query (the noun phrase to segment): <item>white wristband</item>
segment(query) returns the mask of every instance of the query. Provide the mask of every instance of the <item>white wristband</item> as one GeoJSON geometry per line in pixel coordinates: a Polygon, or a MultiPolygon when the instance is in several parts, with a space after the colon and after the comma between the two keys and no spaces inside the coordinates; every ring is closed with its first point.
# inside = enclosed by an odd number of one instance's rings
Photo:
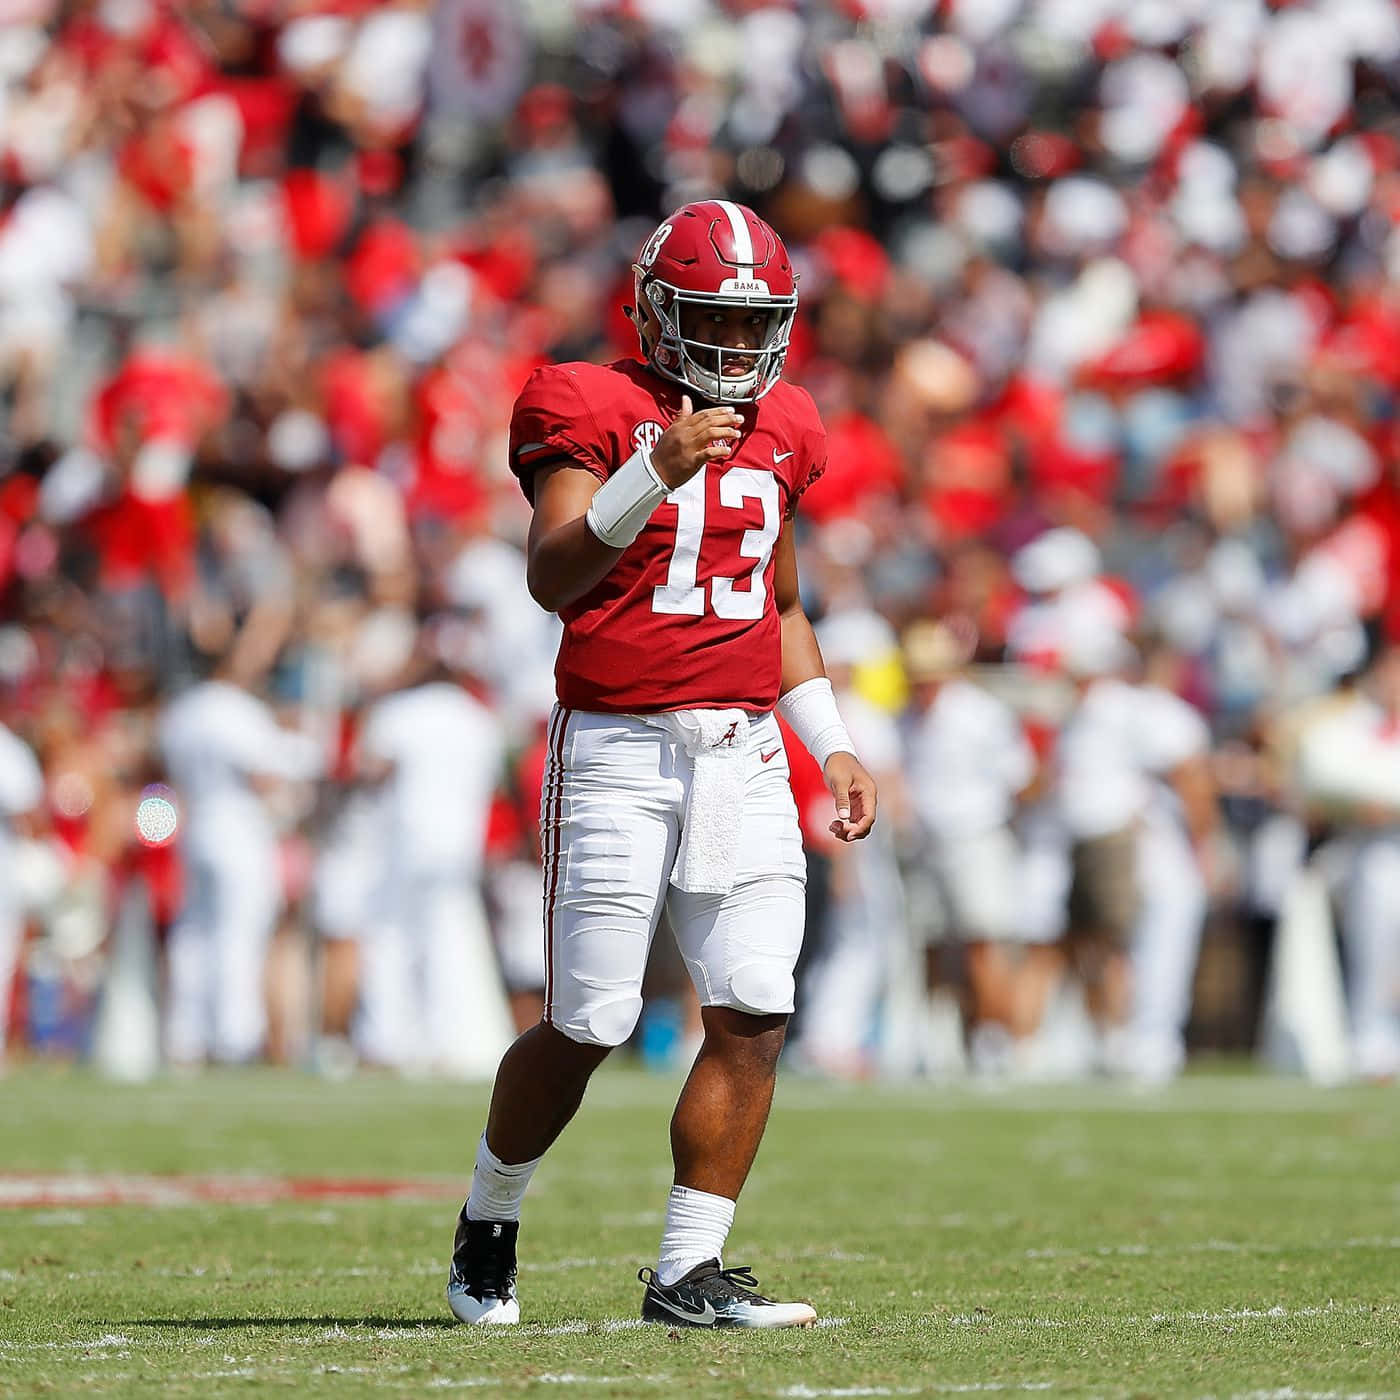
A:
{"type": "Polygon", "coordinates": [[[670,488],[659,477],[652,466],[649,451],[639,448],[594,494],[585,516],[586,526],[600,541],[614,548],[625,548],[634,541],[659,503],[669,494],[670,488]]]}
{"type": "Polygon", "coordinates": [[[830,681],[825,677],[816,677],[793,688],[778,700],[776,710],[792,729],[821,768],[834,753],[845,752],[855,755],[855,749],[839,713],[830,681]]]}

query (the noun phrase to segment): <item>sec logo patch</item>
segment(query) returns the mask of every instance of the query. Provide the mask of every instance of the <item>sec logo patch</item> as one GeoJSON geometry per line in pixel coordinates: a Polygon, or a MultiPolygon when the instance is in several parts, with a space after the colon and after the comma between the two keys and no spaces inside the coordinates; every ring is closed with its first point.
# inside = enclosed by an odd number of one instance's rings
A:
{"type": "Polygon", "coordinates": [[[650,452],[656,445],[664,431],[662,424],[653,420],[647,420],[635,425],[632,434],[632,442],[635,449],[650,452]]]}

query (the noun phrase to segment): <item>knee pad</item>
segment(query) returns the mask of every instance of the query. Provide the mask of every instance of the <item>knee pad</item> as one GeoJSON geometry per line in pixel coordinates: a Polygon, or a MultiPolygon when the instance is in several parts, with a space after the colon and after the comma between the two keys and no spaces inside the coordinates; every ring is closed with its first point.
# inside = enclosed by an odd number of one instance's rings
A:
{"type": "Polygon", "coordinates": [[[786,966],[775,962],[750,962],[735,968],[729,979],[729,996],[725,1004],[735,1009],[757,1015],[765,1015],[791,1013],[794,1008],[795,986],[793,975],[786,966]]]}
{"type": "Polygon", "coordinates": [[[577,1042],[608,1048],[614,1048],[624,1043],[632,1033],[639,1018],[643,1003],[639,995],[626,995],[603,999],[579,1008],[566,1020],[553,1022],[555,1028],[568,1038],[577,1042]]]}

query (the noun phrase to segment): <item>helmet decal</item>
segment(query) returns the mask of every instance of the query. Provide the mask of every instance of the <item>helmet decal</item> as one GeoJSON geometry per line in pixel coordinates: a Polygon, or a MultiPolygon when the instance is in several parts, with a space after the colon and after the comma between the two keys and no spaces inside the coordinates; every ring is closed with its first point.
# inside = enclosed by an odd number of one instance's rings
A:
{"type": "Polygon", "coordinates": [[[661,249],[673,230],[673,225],[668,222],[660,225],[649,238],[638,257],[638,264],[642,267],[648,269],[653,265],[661,249]]]}
{"type": "Polygon", "coordinates": [[[720,257],[734,266],[752,270],[756,261],[752,236],[742,211],[739,206],[729,201],[716,201],[728,222],[734,250],[733,258],[726,258],[723,252],[717,247],[720,257]]]}

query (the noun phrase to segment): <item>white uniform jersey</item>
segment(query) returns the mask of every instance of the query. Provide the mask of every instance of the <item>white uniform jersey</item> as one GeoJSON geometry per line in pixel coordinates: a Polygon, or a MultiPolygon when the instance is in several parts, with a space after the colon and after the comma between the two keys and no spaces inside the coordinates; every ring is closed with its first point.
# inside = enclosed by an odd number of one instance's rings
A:
{"type": "Polygon", "coordinates": [[[551,712],[554,699],[554,664],[563,628],[558,617],[539,608],[530,596],[527,584],[527,559],[522,551],[504,540],[485,538],[470,541],[453,561],[446,578],[447,593],[454,605],[468,614],[466,626],[474,667],[502,700],[502,711],[528,727],[551,712]]]}
{"type": "Polygon", "coordinates": [[[455,684],[441,681],[397,693],[378,702],[370,712],[361,741],[365,756],[392,765],[385,792],[384,815],[389,824],[389,852],[400,869],[478,869],[481,862],[491,799],[502,770],[505,749],[500,726],[493,713],[455,684]]]}
{"type": "Polygon", "coordinates": [[[322,747],[309,737],[281,728],[267,704],[241,688],[218,680],[192,686],[167,709],[161,728],[161,745],[169,774],[185,806],[185,840],[210,851],[232,838],[271,841],[272,833],[266,808],[250,781],[256,777],[277,777],[289,780],[308,780],[322,771],[322,747]]]}
{"type": "Polygon", "coordinates": [[[32,811],[39,805],[43,794],[43,781],[41,769],[30,747],[9,729],[0,724],[0,816],[8,818],[32,811]]]}
{"type": "Polygon", "coordinates": [[[1206,752],[1210,739],[1206,722],[1191,705],[1159,687],[1133,685],[1117,679],[1101,679],[1088,689],[1060,734],[1057,749],[1057,806],[1070,837],[1087,840],[1125,829],[1147,814],[1152,803],[1171,801],[1159,779],[1190,758],[1206,752]]]}
{"type": "MultiPolygon", "coordinates": [[[[38,808],[43,796],[43,775],[37,760],[27,744],[7,728],[0,724],[0,902],[7,902],[14,859],[10,819],[38,808]]],[[[4,985],[0,984],[0,995],[4,985]]]]}
{"type": "Polygon", "coordinates": [[[1016,713],[1003,701],[971,682],[955,679],[942,685],[929,709],[916,719],[910,735],[908,773],[913,805],[927,831],[944,841],[961,839],[1006,826],[1013,813],[1017,794],[1032,780],[1035,758],[1016,713]]]}
{"type": "Polygon", "coordinates": [[[1318,802],[1373,803],[1400,808],[1400,750],[1390,718],[1384,709],[1369,697],[1358,695],[1350,702],[1329,710],[1305,729],[1299,741],[1297,770],[1298,782],[1305,796],[1318,802]]]}

